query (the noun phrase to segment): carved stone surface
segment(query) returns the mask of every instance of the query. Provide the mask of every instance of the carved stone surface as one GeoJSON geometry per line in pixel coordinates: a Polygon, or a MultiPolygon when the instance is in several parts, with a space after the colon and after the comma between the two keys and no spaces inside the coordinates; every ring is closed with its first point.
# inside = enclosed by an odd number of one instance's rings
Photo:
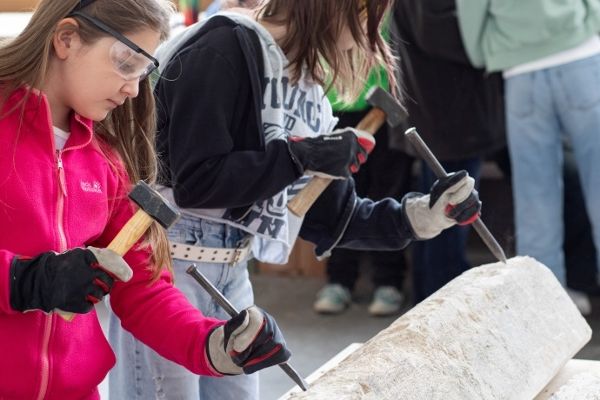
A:
{"type": "Polygon", "coordinates": [[[534,400],[600,400],[600,361],[580,359],[573,359],[568,362],[534,400]]]}
{"type": "Polygon", "coordinates": [[[589,373],[582,373],[575,376],[555,393],[549,400],[600,400],[600,375],[589,373]]]}
{"type": "Polygon", "coordinates": [[[421,400],[485,400],[533,399],[591,337],[591,330],[555,277],[544,265],[529,257],[511,258],[507,265],[500,263],[489,264],[467,271],[401,317],[313,383],[307,392],[291,395],[290,399],[335,400],[396,400],[400,399],[421,400]]]}

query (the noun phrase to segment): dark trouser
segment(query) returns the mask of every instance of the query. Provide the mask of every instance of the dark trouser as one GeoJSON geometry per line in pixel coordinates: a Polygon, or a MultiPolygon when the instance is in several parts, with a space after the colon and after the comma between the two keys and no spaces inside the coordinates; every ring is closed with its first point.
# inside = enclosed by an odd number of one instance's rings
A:
{"type": "MultiPolygon", "coordinates": [[[[466,257],[466,245],[470,227],[456,226],[445,230],[435,238],[423,241],[417,241],[412,244],[413,258],[413,299],[415,304],[423,300],[470,267],[466,257]]],[[[478,186],[482,161],[479,157],[464,160],[449,162],[442,162],[443,167],[449,172],[465,170],[476,180],[476,186],[478,186]]],[[[432,171],[423,163],[419,188],[424,193],[428,193],[436,178],[432,171]]]]}
{"type": "Polygon", "coordinates": [[[565,241],[564,245],[567,285],[574,289],[587,292],[592,295],[600,295],[597,279],[596,256],[596,251],[592,236],[591,228],[588,215],[586,211],[583,195],[573,154],[570,149],[565,149],[564,156],[564,197],[565,241]]]}
{"type": "MultiPolygon", "coordinates": [[[[399,151],[389,149],[387,125],[384,125],[376,134],[377,145],[368,160],[354,176],[356,184],[356,190],[359,196],[377,200],[387,197],[392,197],[399,200],[409,190],[411,166],[414,159],[399,151]]],[[[368,252],[373,266],[373,282],[375,286],[390,285],[402,288],[406,264],[404,251],[380,251],[378,252],[368,252]]],[[[328,262],[327,271],[329,283],[338,283],[352,290],[358,277],[360,257],[365,252],[342,249],[334,249],[328,262]]],[[[338,128],[356,126],[366,112],[338,113],[339,120],[338,128]]]]}

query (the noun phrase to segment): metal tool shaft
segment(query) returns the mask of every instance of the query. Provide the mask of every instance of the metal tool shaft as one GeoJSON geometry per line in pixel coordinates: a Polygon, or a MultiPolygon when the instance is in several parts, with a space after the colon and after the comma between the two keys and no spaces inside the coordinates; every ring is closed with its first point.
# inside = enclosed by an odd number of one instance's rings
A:
{"type": "MultiPolygon", "coordinates": [[[[416,150],[438,178],[446,177],[447,173],[443,167],[420,136],[415,128],[410,128],[404,134],[416,150]]],[[[508,262],[506,256],[502,248],[480,218],[477,218],[472,224],[473,227],[479,235],[484,243],[496,258],[504,263],[508,262]]]]}
{"type": "MultiPolygon", "coordinates": [[[[222,293],[197,269],[196,265],[193,264],[185,271],[194,278],[231,317],[236,317],[239,313],[236,309],[222,293]]],[[[304,391],[308,390],[308,385],[304,379],[300,376],[298,372],[287,363],[283,363],[279,364],[279,367],[304,391]]]]}

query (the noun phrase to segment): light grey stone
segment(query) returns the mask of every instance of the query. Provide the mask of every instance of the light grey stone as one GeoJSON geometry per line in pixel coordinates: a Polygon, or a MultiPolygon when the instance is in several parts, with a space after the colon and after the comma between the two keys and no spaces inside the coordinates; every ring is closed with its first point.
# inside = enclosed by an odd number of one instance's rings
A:
{"type": "Polygon", "coordinates": [[[549,269],[532,258],[518,257],[509,260],[508,264],[494,263],[469,270],[452,281],[390,325],[313,383],[307,392],[290,395],[289,399],[336,400],[366,399],[371,400],[481,400],[533,399],[591,337],[591,329],[549,269]]]}

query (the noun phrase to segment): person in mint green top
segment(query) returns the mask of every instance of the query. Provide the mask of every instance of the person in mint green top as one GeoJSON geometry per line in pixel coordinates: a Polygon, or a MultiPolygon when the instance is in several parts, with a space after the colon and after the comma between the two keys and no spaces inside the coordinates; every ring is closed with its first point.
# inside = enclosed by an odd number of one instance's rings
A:
{"type": "MultiPolygon", "coordinates": [[[[362,256],[368,257],[372,268],[372,280],[374,288],[373,298],[368,310],[371,315],[382,316],[396,314],[401,310],[405,296],[402,291],[406,266],[405,254],[400,251],[379,251],[365,252],[338,248],[333,250],[327,264],[327,283],[318,293],[313,307],[316,312],[326,314],[337,314],[346,310],[351,303],[351,295],[359,275],[359,266],[362,256]]],[[[377,144],[367,163],[362,166],[358,173],[354,175],[356,190],[359,195],[378,200],[388,197],[400,199],[409,189],[411,157],[400,151],[391,149],[389,145],[387,124],[376,133],[377,144]]],[[[335,90],[330,90],[327,96],[332,104],[335,116],[339,118],[337,128],[354,127],[366,115],[370,108],[366,100],[366,94],[370,88],[377,85],[389,91],[388,78],[381,67],[371,72],[363,92],[355,102],[349,103],[341,101],[335,90]]]]}
{"type": "MultiPolygon", "coordinates": [[[[477,1],[457,0],[461,33],[469,58],[475,66],[484,67],[489,71],[502,71],[505,81],[505,94],[507,130],[513,175],[513,189],[517,254],[533,256],[550,268],[564,286],[566,281],[563,247],[564,234],[562,165],[563,161],[563,141],[573,148],[595,240],[596,250],[600,249],[600,40],[600,0],[572,0],[568,2],[560,0],[481,0],[477,1]]],[[[580,292],[568,291],[583,315],[591,312],[590,300],[580,292]]]]}

